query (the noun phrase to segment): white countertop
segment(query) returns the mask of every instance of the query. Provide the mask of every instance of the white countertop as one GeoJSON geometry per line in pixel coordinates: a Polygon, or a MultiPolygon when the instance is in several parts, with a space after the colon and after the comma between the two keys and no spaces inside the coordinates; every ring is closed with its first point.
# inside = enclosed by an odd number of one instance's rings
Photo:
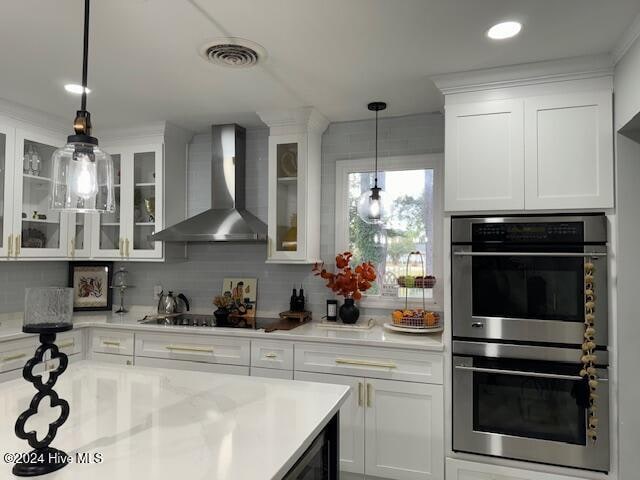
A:
{"type": "MultiPolygon", "coordinates": [[[[184,333],[204,335],[216,335],[251,338],[278,339],[356,345],[437,351],[443,351],[442,335],[438,333],[430,334],[407,334],[387,331],[380,325],[375,325],[371,329],[358,331],[342,330],[330,330],[320,327],[318,322],[311,322],[287,331],[278,331],[267,333],[263,330],[256,330],[232,328],[215,328],[151,325],[141,324],[137,322],[150,312],[147,307],[139,307],[124,315],[107,312],[77,313],[74,317],[74,328],[91,327],[125,329],[144,331],[184,333]]],[[[0,314],[0,341],[26,337],[22,330],[22,314],[0,314]]]]}
{"type": "MultiPolygon", "coordinates": [[[[59,379],[55,389],[71,406],[70,417],[60,429],[52,445],[73,456],[77,452],[102,453],[103,461],[99,464],[71,464],[56,472],[39,478],[54,480],[88,478],[92,480],[135,479],[173,480],[180,479],[252,480],[279,479],[286,473],[338,410],[347,396],[348,388],[344,386],[186,371],[117,366],[84,361],[72,365],[59,379]]],[[[27,452],[31,447],[14,435],[14,425],[18,415],[26,409],[35,391],[32,385],[21,379],[0,383],[0,459],[5,453],[27,452]]],[[[40,432],[48,424],[40,413],[28,427],[40,432]]],[[[16,478],[10,473],[12,465],[0,461],[0,478],[16,478]]],[[[45,411],[46,399],[40,408],[45,411]]]]}

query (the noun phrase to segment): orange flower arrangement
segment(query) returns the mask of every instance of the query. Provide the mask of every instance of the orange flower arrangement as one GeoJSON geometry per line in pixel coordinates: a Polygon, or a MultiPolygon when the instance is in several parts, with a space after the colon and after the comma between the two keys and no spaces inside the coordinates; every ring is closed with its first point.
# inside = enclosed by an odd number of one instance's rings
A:
{"type": "Polygon", "coordinates": [[[357,265],[353,270],[349,265],[353,254],[349,251],[336,255],[336,261],[337,273],[328,272],[324,267],[324,263],[320,264],[316,263],[312,270],[315,275],[327,280],[327,287],[337,294],[351,299],[358,300],[362,297],[362,293],[371,287],[376,278],[376,272],[372,262],[367,262],[357,265]]]}

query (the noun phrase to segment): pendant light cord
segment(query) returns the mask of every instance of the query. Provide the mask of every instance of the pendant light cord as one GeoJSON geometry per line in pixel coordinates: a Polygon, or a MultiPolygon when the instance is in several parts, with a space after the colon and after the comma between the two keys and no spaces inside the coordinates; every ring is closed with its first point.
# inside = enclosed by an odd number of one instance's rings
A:
{"type": "Polygon", "coordinates": [[[375,115],[376,113],[375,126],[375,169],[374,188],[378,188],[378,110],[376,110],[375,115]]]}
{"type": "Polygon", "coordinates": [[[84,32],[83,55],[82,84],[83,87],[81,99],[81,111],[86,111],[86,103],[87,95],[86,91],[87,87],[88,67],[88,59],[89,37],[90,0],[85,0],[84,17],[84,32]]]}

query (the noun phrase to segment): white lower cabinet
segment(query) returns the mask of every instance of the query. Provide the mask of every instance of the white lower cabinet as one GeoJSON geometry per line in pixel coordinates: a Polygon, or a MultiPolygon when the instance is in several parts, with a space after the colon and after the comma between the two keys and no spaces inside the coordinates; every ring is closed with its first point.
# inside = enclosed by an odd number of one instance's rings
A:
{"type": "Polygon", "coordinates": [[[443,402],[443,388],[439,385],[435,385],[373,379],[366,379],[365,452],[365,474],[401,480],[442,480],[444,475],[443,402]]]}
{"type": "Polygon", "coordinates": [[[124,355],[104,353],[95,353],[95,352],[91,355],[91,359],[98,362],[116,364],[128,366],[134,366],[134,357],[129,355],[124,355]]]}
{"type": "Polygon", "coordinates": [[[340,411],[340,469],[346,472],[397,480],[442,480],[444,476],[443,390],[441,385],[434,385],[327,374],[295,372],[295,380],[346,385],[350,387],[350,396],[340,411]]]}
{"type": "Polygon", "coordinates": [[[171,360],[158,358],[136,357],[135,364],[137,366],[163,368],[181,370],[197,371],[213,373],[217,373],[247,376],[249,375],[249,367],[245,366],[230,365],[210,363],[179,360],[171,360]]]}
{"type": "Polygon", "coordinates": [[[446,479],[449,480],[579,480],[579,477],[570,477],[561,475],[518,469],[482,463],[479,463],[456,459],[447,458],[446,463],[446,479]]]}
{"type": "Polygon", "coordinates": [[[282,379],[289,380],[293,380],[293,370],[284,370],[267,368],[257,367],[251,367],[250,375],[255,377],[270,378],[282,379]]]}
{"type": "Polygon", "coordinates": [[[340,467],[341,471],[360,474],[365,474],[365,413],[364,400],[365,379],[360,377],[354,377],[338,375],[301,372],[296,371],[294,375],[295,380],[344,385],[350,388],[349,397],[340,409],[340,467]]]}

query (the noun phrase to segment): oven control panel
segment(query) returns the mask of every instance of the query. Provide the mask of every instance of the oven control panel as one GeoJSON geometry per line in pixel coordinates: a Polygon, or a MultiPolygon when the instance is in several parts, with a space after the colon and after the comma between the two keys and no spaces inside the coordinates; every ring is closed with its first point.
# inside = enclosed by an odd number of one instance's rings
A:
{"type": "Polygon", "coordinates": [[[482,243],[486,242],[531,243],[582,243],[584,238],[583,223],[579,222],[548,222],[534,223],[529,222],[525,223],[478,223],[472,224],[472,242],[478,242],[482,243]]]}

